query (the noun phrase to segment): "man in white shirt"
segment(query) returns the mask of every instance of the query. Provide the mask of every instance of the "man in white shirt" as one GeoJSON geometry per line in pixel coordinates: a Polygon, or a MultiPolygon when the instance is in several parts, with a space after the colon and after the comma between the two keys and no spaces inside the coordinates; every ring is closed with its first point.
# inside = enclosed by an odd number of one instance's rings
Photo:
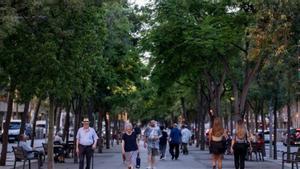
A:
{"type": "Polygon", "coordinates": [[[181,142],[182,141],[183,150],[183,154],[186,155],[188,154],[188,149],[187,147],[189,142],[192,135],[191,131],[186,127],[188,126],[183,125],[182,128],[181,132],[182,138],[181,142]]]}
{"type": "Polygon", "coordinates": [[[87,161],[86,165],[86,169],[90,169],[90,165],[91,159],[93,152],[96,148],[98,137],[94,129],[89,126],[89,120],[88,118],[84,118],[83,122],[83,127],[80,128],[77,133],[76,140],[77,138],[76,145],[76,152],[79,156],[79,169],[83,169],[84,167],[84,157],[86,156],[87,161]]]}
{"type": "Polygon", "coordinates": [[[38,161],[40,166],[42,166],[43,163],[42,162],[43,151],[39,151],[34,149],[28,144],[27,144],[26,140],[27,140],[26,136],[23,134],[21,134],[20,137],[19,147],[20,147],[26,152],[27,158],[31,158],[38,157],[38,161]]]}

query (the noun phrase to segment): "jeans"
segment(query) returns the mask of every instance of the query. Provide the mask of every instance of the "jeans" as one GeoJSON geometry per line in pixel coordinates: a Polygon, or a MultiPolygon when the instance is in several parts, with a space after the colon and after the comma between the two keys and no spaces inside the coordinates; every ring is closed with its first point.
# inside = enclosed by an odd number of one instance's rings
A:
{"type": "Polygon", "coordinates": [[[169,145],[170,147],[169,151],[172,156],[172,159],[174,159],[174,156],[176,160],[179,156],[179,144],[174,143],[170,143],[169,145]],[[175,148],[175,152],[174,154],[174,150],[175,148]]]}
{"type": "Polygon", "coordinates": [[[79,145],[79,169],[84,169],[84,159],[86,155],[86,161],[87,159],[86,165],[86,169],[90,169],[91,157],[92,159],[93,152],[92,145],[88,146],[79,145]]]}
{"type": "Polygon", "coordinates": [[[234,157],[235,169],[244,169],[245,167],[245,158],[247,151],[247,144],[243,143],[235,143],[234,148],[233,146],[234,152],[234,157]]]}
{"type": "Polygon", "coordinates": [[[165,144],[161,144],[160,143],[159,148],[161,154],[161,158],[165,157],[165,154],[167,145],[165,144]]]}

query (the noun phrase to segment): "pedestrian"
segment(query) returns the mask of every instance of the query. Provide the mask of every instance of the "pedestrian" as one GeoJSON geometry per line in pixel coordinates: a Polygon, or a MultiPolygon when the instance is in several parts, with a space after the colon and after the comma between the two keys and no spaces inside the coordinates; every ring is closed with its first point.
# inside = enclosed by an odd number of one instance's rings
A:
{"type": "Polygon", "coordinates": [[[54,140],[53,144],[55,145],[54,148],[54,152],[55,156],[54,157],[54,161],[57,162],[64,163],[65,161],[65,155],[67,150],[66,143],[65,145],[62,138],[62,134],[59,132],[57,132],[54,138],[54,140]]]}
{"type": "Polygon", "coordinates": [[[164,126],[160,126],[160,129],[162,133],[162,136],[160,137],[159,144],[159,148],[161,156],[160,157],[161,160],[165,160],[166,158],[166,151],[167,143],[168,135],[164,128],[164,126]]]}
{"type": "Polygon", "coordinates": [[[181,135],[182,135],[181,143],[182,145],[182,151],[184,155],[188,155],[188,145],[192,135],[191,131],[188,129],[186,125],[182,125],[181,135]]]}
{"type": "Polygon", "coordinates": [[[28,144],[27,143],[27,139],[26,135],[22,134],[21,134],[19,138],[19,147],[21,147],[26,153],[27,158],[30,159],[34,157],[38,157],[38,163],[41,167],[43,164],[42,157],[44,154],[45,153],[41,150],[38,150],[33,148],[28,144]]]}
{"type": "Polygon", "coordinates": [[[235,169],[244,169],[245,167],[245,158],[249,145],[251,150],[252,148],[251,143],[249,139],[249,135],[246,127],[245,126],[243,119],[239,119],[236,125],[236,128],[234,132],[233,130],[233,138],[231,146],[231,151],[232,151],[234,155],[234,159],[235,169]]]}
{"type": "Polygon", "coordinates": [[[84,167],[84,159],[86,156],[86,168],[84,169],[90,169],[90,165],[92,156],[93,156],[93,152],[96,148],[98,137],[95,131],[92,127],[89,126],[89,120],[88,118],[84,118],[82,122],[83,126],[78,130],[76,138],[77,139],[76,144],[76,152],[79,156],[79,169],[83,169],[84,167]]]}
{"type": "Polygon", "coordinates": [[[213,169],[216,169],[216,165],[218,165],[218,169],[222,169],[222,162],[224,154],[226,150],[226,143],[227,135],[222,125],[222,122],[220,117],[216,117],[213,122],[213,126],[212,127],[209,131],[209,143],[210,151],[212,154],[212,159],[213,169]]]}
{"type": "Polygon", "coordinates": [[[145,137],[144,138],[144,145],[145,149],[147,146],[148,156],[148,165],[147,169],[155,169],[156,162],[155,157],[159,155],[159,140],[162,135],[161,132],[160,128],[157,126],[156,121],[152,120],[151,120],[148,127],[146,129],[144,133],[145,137]]]}
{"type": "Polygon", "coordinates": [[[136,134],[139,142],[140,139],[141,131],[141,129],[138,124],[135,124],[134,127],[134,131],[136,134]]]}
{"type": "Polygon", "coordinates": [[[172,157],[172,160],[177,160],[179,156],[179,147],[181,140],[181,133],[176,123],[174,123],[170,133],[169,142],[169,151],[172,157]],[[174,154],[174,150],[175,148],[175,152],[174,154]]]}
{"type": "Polygon", "coordinates": [[[138,155],[139,151],[138,145],[138,141],[137,134],[133,131],[132,124],[130,123],[126,123],[125,126],[125,132],[122,137],[122,153],[124,157],[125,155],[125,161],[128,169],[134,169],[136,165],[136,159],[138,155]]]}

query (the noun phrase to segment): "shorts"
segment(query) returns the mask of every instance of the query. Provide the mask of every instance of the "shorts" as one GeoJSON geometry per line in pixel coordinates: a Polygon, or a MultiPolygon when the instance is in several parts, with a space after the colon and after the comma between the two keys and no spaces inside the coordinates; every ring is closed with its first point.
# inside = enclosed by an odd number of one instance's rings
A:
{"type": "Polygon", "coordinates": [[[148,147],[148,155],[154,156],[158,156],[159,154],[159,150],[156,148],[148,147]]]}
{"type": "Polygon", "coordinates": [[[127,166],[135,166],[136,164],[136,160],[138,152],[139,151],[131,151],[129,152],[125,152],[125,161],[127,166]]]}

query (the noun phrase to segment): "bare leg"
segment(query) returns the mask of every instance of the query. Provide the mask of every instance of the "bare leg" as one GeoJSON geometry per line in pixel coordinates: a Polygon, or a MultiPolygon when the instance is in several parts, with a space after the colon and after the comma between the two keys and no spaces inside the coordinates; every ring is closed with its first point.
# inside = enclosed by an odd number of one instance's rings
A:
{"type": "Polygon", "coordinates": [[[218,155],[218,159],[217,157],[218,163],[218,169],[222,169],[222,165],[223,155],[222,154],[218,155]]]}
{"type": "Polygon", "coordinates": [[[213,169],[216,165],[216,155],[214,154],[212,154],[212,163],[213,169]]]}
{"type": "Polygon", "coordinates": [[[151,167],[154,168],[155,166],[155,156],[151,156],[151,167]]]}

